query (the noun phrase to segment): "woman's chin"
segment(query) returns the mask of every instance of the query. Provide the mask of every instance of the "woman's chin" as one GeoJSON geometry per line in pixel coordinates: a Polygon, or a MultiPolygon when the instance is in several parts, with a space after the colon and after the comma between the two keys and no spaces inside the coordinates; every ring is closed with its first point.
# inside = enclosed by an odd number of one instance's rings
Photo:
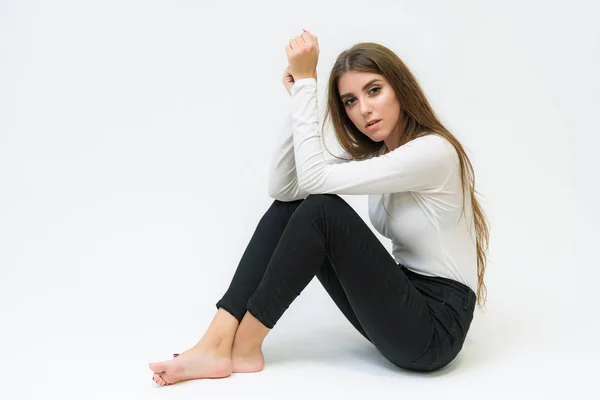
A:
{"type": "Polygon", "coordinates": [[[387,136],[384,132],[379,132],[379,131],[371,134],[370,137],[373,141],[378,142],[380,142],[384,140],[387,136]]]}

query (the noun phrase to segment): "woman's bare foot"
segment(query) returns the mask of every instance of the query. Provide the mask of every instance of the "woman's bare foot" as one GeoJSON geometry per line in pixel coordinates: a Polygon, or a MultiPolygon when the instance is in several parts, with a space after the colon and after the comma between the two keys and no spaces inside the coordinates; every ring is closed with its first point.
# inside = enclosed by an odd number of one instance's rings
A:
{"type": "MultiPolygon", "coordinates": [[[[152,379],[157,383],[161,385],[169,385],[169,384],[163,381],[159,374],[155,373],[154,372],[152,379]]],[[[179,356],[179,353],[174,353],[173,356],[173,358],[179,356]]]]}
{"type": "Polygon", "coordinates": [[[204,348],[199,346],[195,346],[177,356],[171,360],[149,364],[150,369],[154,372],[153,380],[158,384],[163,386],[186,380],[206,378],[222,378],[230,376],[233,371],[232,366],[232,359],[227,349],[213,348],[204,348]]]}
{"type": "Polygon", "coordinates": [[[262,371],[264,367],[264,358],[261,350],[257,349],[245,351],[238,349],[234,346],[232,350],[232,358],[233,372],[238,373],[250,373],[262,371]]]}
{"type": "MultiPolygon", "coordinates": [[[[244,356],[239,355],[239,356],[232,357],[232,372],[237,373],[250,373],[257,372],[261,371],[264,367],[264,358],[261,350],[253,354],[248,354],[244,356]]],[[[162,379],[160,374],[154,373],[153,380],[158,384],[163,385],[171,385],[162,379]]],[[[174,358],[180,355],[178,353],[174,353],[173,356],[174,358]]]]}

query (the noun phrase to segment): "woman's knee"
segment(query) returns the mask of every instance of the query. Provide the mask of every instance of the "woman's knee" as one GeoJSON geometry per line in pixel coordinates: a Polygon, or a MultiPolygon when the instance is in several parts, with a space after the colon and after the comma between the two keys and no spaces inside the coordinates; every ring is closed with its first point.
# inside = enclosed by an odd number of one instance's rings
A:
{"type": "Polygon", "coordinates": [[[337,194],[311,194],[305,199],[303,201],[295,212],[294,215],[296,219],[314,219],[314,217],[320,218],[338,211],[342,208],[350,206],[337,194]]]}
{"type": "Polygon", "coordinates": [[[299,200],[290,202],[286,202],[278,200],[274,200],[269,207],[262,217],[261,221],[269,220],[267,221],[281,221],[285,223],[289,220],[296,210],[301,204],[304,200],[299,200]]]}
{"type": "Polygon", "coordinates": [[[310,207],[315,207],[321,209],[327,207],[336,207],[342,204],[347,204],[339,195],[335,194],[311,194],[303,201],[302,206],[303,208],[310,207]]]}

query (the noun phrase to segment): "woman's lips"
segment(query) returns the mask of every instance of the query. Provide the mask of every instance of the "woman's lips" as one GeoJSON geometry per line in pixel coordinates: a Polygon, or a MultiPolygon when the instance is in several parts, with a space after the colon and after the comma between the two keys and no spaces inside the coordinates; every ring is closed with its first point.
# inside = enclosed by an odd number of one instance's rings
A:
{"type": "Polygon", "coordinates": [[[382,120],[380,120],[375,123],[366,127],[367,130],[371,130],[375,129],[380,125],[381,121],[382,120]]]}

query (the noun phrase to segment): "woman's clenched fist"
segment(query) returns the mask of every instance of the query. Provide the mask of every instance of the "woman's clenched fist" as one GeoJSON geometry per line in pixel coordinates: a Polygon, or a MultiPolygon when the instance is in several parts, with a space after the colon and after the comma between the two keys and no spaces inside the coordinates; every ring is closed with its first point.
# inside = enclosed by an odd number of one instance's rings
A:
{"type": "Polygon", "coordinates": [[[317,78],[316,69],[318,61],[319,50],[317,37],[313,35],[305,29],[302,34],[291,39],[285,49],[287,54],[289,71],[295,81],[305,78],[317,78]]]}

